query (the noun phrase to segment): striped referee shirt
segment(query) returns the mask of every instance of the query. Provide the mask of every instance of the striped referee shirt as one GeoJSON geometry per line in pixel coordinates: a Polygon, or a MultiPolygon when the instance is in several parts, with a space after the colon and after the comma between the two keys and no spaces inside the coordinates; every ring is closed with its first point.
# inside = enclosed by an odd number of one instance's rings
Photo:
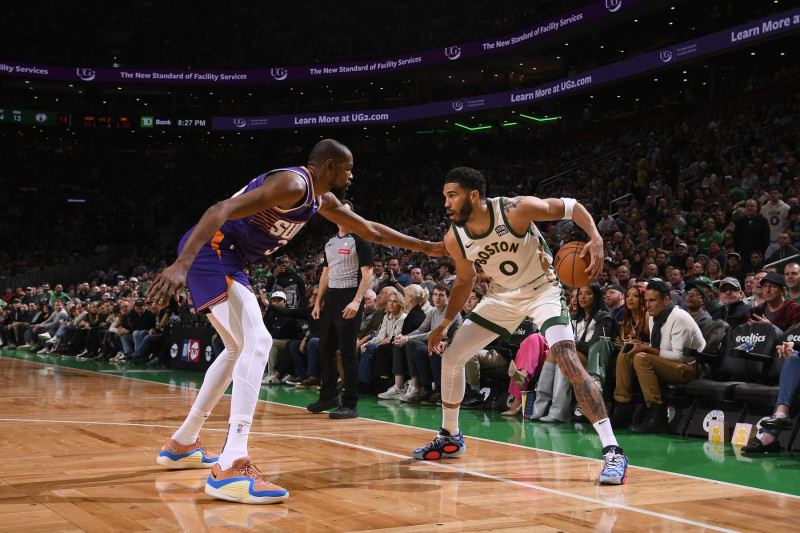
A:
{"type": "Polygon", "coordinates": [[[360,267],[373,266],[373,257],[371,245],[359,236],[352,233],[341,236],[337,233],[325,244],[325,259],[323,265],[328,267],[328,287],[333,288],[357,288],[361,278],[360,267]]]}

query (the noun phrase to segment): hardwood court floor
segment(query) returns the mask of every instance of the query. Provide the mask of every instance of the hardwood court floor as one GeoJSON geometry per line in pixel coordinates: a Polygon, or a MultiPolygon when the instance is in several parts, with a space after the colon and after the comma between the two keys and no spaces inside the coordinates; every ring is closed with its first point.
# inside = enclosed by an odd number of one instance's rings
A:
{"type": "MultiPolygon", "coordinates": [[[[250,453],[267,478],[291,490],[288,502],[269,506],[249,506],[212,500],[202,492],[206,471],[165,471],[154,462],[163,441],[183,419],[197,392],[193,389],[0,356],[0,439],[3,455],[0,477],[0,531],[222,531],[234,529],[295,532],[342,531],[482,532],[487,531],[757,531],[774,532],[794,527],[800,519],[800,503],[795,496],[631,466],[628,484],[620,487],[597,486],[594,481],[601,467],[598,460],[468,437],[466,455],[447,462],[419,462],[409,459],[409,451],[432,437],[429,430],[365,419],[334,421],[292,406],[259,401],[250,439],[250,453]]],[[[200,435],[210,449],[219,451],[224,441],[229,400],[226,395],[200,435]]]]}

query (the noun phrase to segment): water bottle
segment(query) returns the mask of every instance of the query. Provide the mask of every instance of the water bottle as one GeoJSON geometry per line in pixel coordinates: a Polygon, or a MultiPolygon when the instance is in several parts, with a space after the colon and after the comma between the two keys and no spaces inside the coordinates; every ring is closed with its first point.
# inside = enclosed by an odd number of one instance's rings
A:
{"type": "Polygon", "coordinates": [[[736,347],[736,349],[742,350],[747,352],[751,352],[753,350],[754,346],[750,341],[746,340],[743,343],[736,347]]]}

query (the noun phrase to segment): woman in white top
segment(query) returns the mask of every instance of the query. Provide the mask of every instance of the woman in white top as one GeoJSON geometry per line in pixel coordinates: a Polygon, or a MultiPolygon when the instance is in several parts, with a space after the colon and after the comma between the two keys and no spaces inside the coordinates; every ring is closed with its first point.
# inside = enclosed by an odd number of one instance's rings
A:
{"type": "Polygon", "coordinates": [[[367,342],[361,345],[361,357],[359,363],[359,381],[363,383],[372,383],[372,368],[376,351],[380,346],[386,346],[386,349],[391,349],[391,343],[395,336],[401,333],[403,323],[406,316],[404,299],[395,288],[390,288],[387,298],[386,314],[377,333],[369,338],[367,342]]]}

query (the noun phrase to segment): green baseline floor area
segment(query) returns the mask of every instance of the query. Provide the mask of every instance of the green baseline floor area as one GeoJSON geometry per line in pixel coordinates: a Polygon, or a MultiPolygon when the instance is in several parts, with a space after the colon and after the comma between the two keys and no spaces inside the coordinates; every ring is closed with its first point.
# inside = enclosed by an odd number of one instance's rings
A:
{"type": "MultiPolygon", "coordinates": [[[[637,435],[624,428],[615,432],[632,465],[658,470],[800,496],[800,453],[784,452],[776,455],[753,457],[743,456],[731,445],[715,446],[705,440],[668,435],[637,435]]],[[[601,442],[590,422],[552,424],[523,420],[519,417],[502,417],[498,411],[461,410],[460,419],[461,430],[467,436],[590,458],[600,459],[601,442]]],[[[24,360],[61,367],[85,370],[183,387],[199,388],[204,374],[197,371],[166,368],[152,369],[144,366],[118,365],[38,355],[30,352],[2,350],[0,357],[24,360]]],[[[441,408],[362,396],[358,406],[360,417],[415,427],[437,430],[441,423],[441,408]]],[[[262,386],[260,399],[280,404],[303,407],[317,399],[317,390],[301,389],[282,385],[262,386]]],[[[629,483],[636,484],[635,472],[629,474],[629,483]]]]}

